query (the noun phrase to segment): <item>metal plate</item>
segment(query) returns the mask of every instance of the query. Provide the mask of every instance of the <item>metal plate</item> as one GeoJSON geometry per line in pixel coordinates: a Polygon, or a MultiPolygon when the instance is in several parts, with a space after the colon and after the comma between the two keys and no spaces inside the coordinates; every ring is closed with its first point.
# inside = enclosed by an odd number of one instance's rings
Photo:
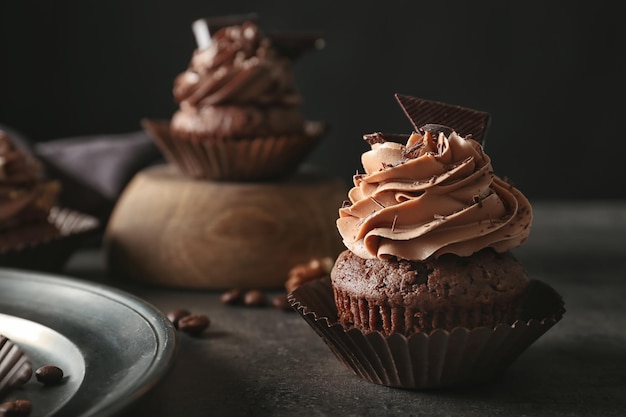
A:
{"type": "Polygon", "coordinates": [[[20,389],[12,392],[4,401],[14,399],[30,399],[34,406],[30,417],[55,416],[111,416],[125,408],[156,384],[169,368],[176,349],[176,333],[171,323],[158,309],[138,298],[119,290],[71,278],[0,268],[0,333],[13,340],[30,356],[34,369],[47,364],[57,365],[63,369],[66,377],[62,385],[44,387],[33,378],[20,389]]]}

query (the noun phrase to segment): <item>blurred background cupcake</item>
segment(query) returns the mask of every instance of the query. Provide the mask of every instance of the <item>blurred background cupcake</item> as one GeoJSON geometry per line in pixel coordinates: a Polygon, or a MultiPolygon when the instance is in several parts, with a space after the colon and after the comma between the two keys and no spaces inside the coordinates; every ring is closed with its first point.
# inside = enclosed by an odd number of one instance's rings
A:
{"type": "Polygon", "coordinates": [[[336,257],[341,250],[341,241],[334,223],[337,208],[345,196],[345,184],[323,168],[303,163],[327,129],[324,123],[307,121],[301,113],[302,98],[294,81],[293,64],[303,53],[323,46],[323,39],[317,34],[282,32],[270,34],[261,30],[256,14],[194,19],[192,27],[197,43],[187,70],[175,76],[173,94],[179,106],[170,120],[143,120],[143,125],[168,161],[139,171],[122,193],[108,222],[104,239],[107,262],[111,271],[121,276],[165,286],[206,289],[252,288],[281,288],[291,268],[312,258],[336,257]]]}
{"type": "Polygon", "coordinates": [[[261,31],[256,14],[238,16],[198,19],[192,26],[198,45],[186,70],[177,76],[174,82],[173,96],[179,105],[170,122],[144,120],[143,125],[150,132],[166,158],[180,168],[183,173],[191,177],[218,180],[263,180],[279,178],[294,172],[318,142],[325,130],[325,124],[305,120],[300,109],[302,98],[296,87],[292,66],[294,60],[307,50],[324,47],[322,38],[316,35],[289,33],[270,35],[261,31]]]}

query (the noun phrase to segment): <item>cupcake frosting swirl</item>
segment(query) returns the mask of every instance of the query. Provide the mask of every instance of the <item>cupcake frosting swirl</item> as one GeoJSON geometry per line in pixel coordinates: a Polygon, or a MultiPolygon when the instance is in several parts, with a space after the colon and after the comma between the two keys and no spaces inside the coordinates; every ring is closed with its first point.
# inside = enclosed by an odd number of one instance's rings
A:
{"type": "Polygon", "coordinates": [[[248,21],[243,23],[224,27],[215,32],[208,47],[195,50],[188,68],[175,78],[173,93],[179,107],[172,119],[172,128],[179,137],[194,140],[208,136],[219,139],[229,138],[233,139],[265,136],[300,135],[304,132],[305,121],[300,111],[301,96],[296,88],[291,59],[282,53],[271,38],[263,34],[255,23],[248,21]]]}
{"type": "Polygon", "coordinates": [[[349,199],[339,211],[337,226],[346,246],[359,257],[386,259],[392,257],[418,261],[448,253],[466,257],[488,246],[501,253],[521,245],[529,236],[532,212],[529,202],[520,191],[494,174],[490,160],[477,141],[462,137],[452,130],[412,133],[405,144],[387,141],[384,134],[367,135],[378,143],[372,143],[372,149],[361,156],[365,174],[354,175],[354,186],[349,192],[349,199]]]}
{"type": "Polygon", "coordinates": [[[60,188],[58,183],[50,181],[43,181],[41,174],[41,167],[35,161],[28,157],[16,147],[5,133],[0,130],[0,230],[19,224],[24,221],[46,218],[49,210],[55,201],[60,188]]]}
{"type": "Polygon", "coordinates": [[[277,105],[293,106],[300,103],[301,98],[295,87],[290,60],[278,52],[270,38],[263,35],[256,24],[252,22],[247,22],[240,25],[228,26],[220,29],[211,38],[212,42],[207,48],[195,50],[187,70],[177,77],[174,84],[174,97],[180,105],[200,106],[226,104],[277,105]]]}

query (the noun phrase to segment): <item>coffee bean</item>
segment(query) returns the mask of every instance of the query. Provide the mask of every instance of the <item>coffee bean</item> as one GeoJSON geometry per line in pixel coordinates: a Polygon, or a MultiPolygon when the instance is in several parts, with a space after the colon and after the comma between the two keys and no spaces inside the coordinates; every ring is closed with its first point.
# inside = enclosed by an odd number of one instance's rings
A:
{"type": "Polygon", "coordinates": [[[208,328],[210,324],[210,320],[208,316],[204,315],[194,314],[189,314],[179,319],[178,324],[178,328],[179,330],[194,336],[201,334],[204,330],[208,328]]]}
{"type": "Polygon", "coordinates": [[[51,365],[47,365],[39,368],[35,371],[36,380],[45,385],[55,385],[60,383],[63,379],[64,374],[62,369],[56,366],[51,365]]]}
{"type": "Polygon", "coordinates": [[[32,410],[32,403],[27,400],[17,400],[0,404],[0,416],[7,417],[24,417],[29,416],[32,410]]]}
{"type": "Polygon", "coordinates": [[[273,298],[272,303],[273,307],[286,311],[294,311],[290,304],[288,300],[287,295],[280,295],[273,298]]]}
{"type": "Polygon", "coordinates": [[[243,291],[239,289],[231,289],[221,294],[220,299],[221,302],[225,304],[234,304],[238,303],[242,301],[243,293],[243,291]]]}
{"type": "Polygon", "coordinates": [[[179,327],[179,323],[180,319],[191,314],[188,310],[184,309],[178,308],[171,311],[167,314],[167,318],[171,321],[176,329],[180,328],[179,327]]]}
{"type": "Polygon", "coordinates": [[[265,295],[262,291],[258,290],[248,290],[244,296],[244,304],[247,306],[251,306],[256,307],[265,306],[267,303],[267,299],[265,295]]]}

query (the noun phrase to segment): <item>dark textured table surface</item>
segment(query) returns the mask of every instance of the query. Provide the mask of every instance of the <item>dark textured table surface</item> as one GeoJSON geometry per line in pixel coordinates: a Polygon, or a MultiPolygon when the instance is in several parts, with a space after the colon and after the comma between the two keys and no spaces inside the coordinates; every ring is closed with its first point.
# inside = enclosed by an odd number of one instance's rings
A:
{"type": "Polygon", "coordinates": [[[548,283],[564,297],[566,310],[565,317],[518,358],[500,379],[481,386],[430,391],[408,391],[380,386],[361,380],[339,362],[324,343],[297,313],[267,308],[234,307],[220,304],[219,292],[163,289],[123,281],[106,275],[101,253],[96,250],[80,251],[70,261],[64,274],[117,287],[144,299],[164,312],[181,307],[209,316],[213,322],[205,335],[199,338],[180,333],[177,338],[178,350],[168,374],[160,383],[136,401],[124,414],[128,416],[297,416],[379,416],[383,415],[448,416],[626,416],[626,229],[626,202],[580,202],[574,203],[536,202],[533,228],[529,241],[515,252],[532,277],[548,283]]]}

